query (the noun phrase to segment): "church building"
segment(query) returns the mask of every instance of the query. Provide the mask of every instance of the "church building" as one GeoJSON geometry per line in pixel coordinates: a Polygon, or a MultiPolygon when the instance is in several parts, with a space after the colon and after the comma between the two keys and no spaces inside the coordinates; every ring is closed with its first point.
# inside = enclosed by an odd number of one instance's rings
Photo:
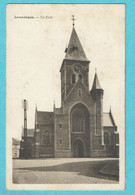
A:
{"type": "MultiPolygon", "coordinates": [[[[73,24],[73,27],[71,35],[68,46],[65,51],[65,56],[62,62],[60,70],[61,78],[61,107],[57,108],[54,104],[53,112],[47,112],[39,111],[36,107],[35,114],[35,129],[33,129],[33,134],[31,150],[31,157],[36,158],[46,158],[50,157],[63,158],[82,157],[86,158],[93,157],[114,157],[118,155],[118,136],[117,127],[114,120],[111,110],[107,113],[103,113],[103,107],[104,91],[100,85],[97,73],[95,73],[93,84],[91,89],[89,89],[89,66],[90,62],[86,55],[84,51],[73,24]]],[[[23,141],[27,140],[23,135],[22,140],[23,141]]]]}

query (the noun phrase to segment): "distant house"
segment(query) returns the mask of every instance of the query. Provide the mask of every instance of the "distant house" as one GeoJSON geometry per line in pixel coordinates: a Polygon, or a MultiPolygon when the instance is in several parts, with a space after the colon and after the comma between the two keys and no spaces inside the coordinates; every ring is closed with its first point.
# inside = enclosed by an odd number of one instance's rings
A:
{"type": "Polygon", "coordinates": [[[20,140],[16,139],[17,138],[12,138],[12,157],[15,158],[19,158],[20,144],[20,140]]]}

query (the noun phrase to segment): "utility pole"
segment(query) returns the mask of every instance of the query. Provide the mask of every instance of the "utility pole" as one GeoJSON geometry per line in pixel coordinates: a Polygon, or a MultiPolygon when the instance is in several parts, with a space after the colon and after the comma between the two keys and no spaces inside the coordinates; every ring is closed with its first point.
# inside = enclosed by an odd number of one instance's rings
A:
{"type": "Polygon", "coordinates": [[[24,109],[24,147],[23,156],[24,158],[28,158],[28,153],[27,149],[28,151],[27,144],[27,102],[25,98],[24,101],[23,105],[24,109]]]}
{"type": "Polygon", "coordinates": [[[27,102],[24,98],[24,140],[27,140],[27,102]]]}

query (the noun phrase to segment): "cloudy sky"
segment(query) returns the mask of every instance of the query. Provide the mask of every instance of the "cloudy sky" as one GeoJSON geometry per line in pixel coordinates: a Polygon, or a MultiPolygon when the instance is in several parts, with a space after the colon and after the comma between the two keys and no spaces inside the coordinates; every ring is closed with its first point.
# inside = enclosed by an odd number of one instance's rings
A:
{"type": "Polygon", "coordinates": [[[76,15],[75,28],[83,47],[87,57],[90,61],[89,82],[91,88],[94,77],[95,67],[97,70],[100,84],[104,90],[104,112],[108,112],[111,106],[113,115],[119,131],[122,135],[124,132],[124,102],[125,68],[125,10],[124,5],[118,4],[107,5],[103,4],[75,5],[45,5],[27,4],[17,5],[12,4],[7,6],[7,53],[6,74],[7,88],[6,92],[7,102],[6,106],[7,118],[7,133],[8,137],[15,137],[20,139],[23,123],[23,115],[22,99],[28,99],[28,128],[34,128],[34,119],[35,107],[37,103],[38,110],[47,111],[52,111],[54,100],[55,100],[56,107],[60,107],[61,100],[60,93],[60,68],[65,55],[64,50],[69,41],[72,29],[71,15],[76,15]],[[31,18],[27,19],[29,15],[31,18]]]}

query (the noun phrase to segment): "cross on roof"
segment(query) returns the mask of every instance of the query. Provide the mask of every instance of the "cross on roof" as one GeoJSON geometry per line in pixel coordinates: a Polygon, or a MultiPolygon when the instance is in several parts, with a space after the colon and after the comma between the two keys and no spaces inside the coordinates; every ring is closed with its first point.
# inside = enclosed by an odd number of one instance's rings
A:
{"type": "Polygon", "coordinates": [[[73,28],[75,24],[74,25],[74,21],[77,20],[73,17],[75,16],[73,14],[71,19],[73,22],[73,28]]]}

